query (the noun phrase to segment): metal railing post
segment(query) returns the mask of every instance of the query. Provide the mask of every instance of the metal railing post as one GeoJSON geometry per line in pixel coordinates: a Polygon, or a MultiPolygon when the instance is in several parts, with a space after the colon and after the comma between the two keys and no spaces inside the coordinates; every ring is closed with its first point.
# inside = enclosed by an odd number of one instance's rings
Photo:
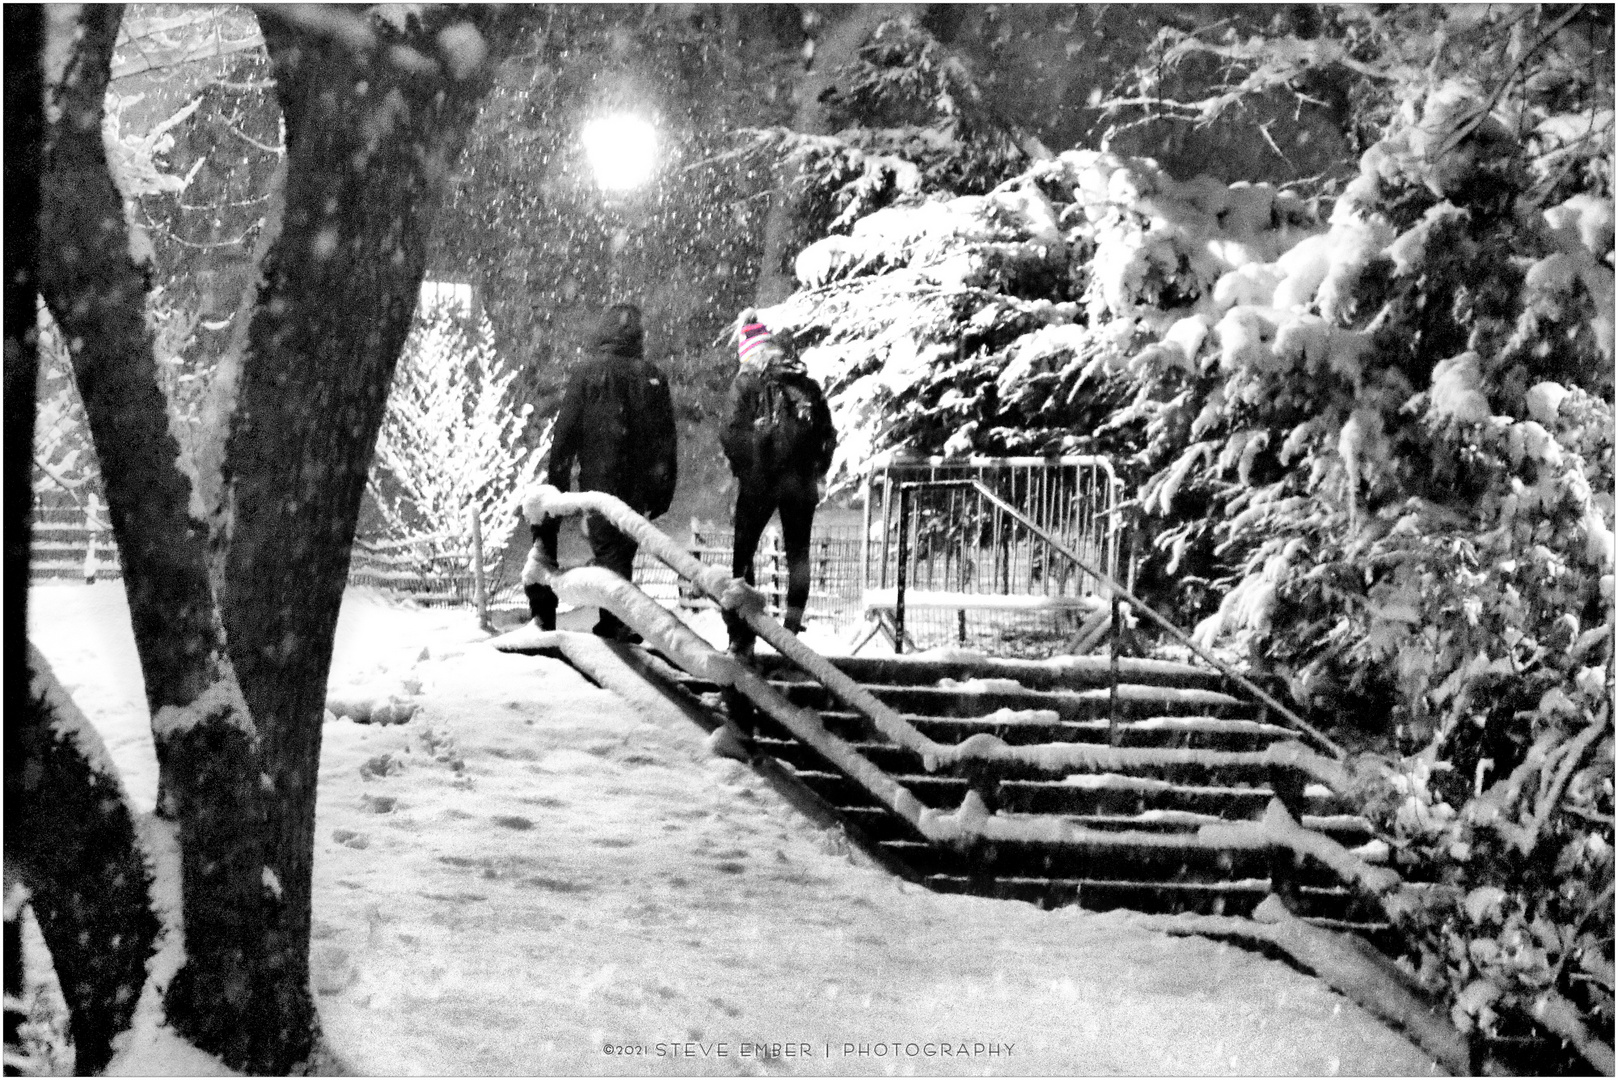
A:
{"type": "Polygon", "coordinates": [[[905,606],[908,564],[910,553],[910,542],[911,491],[908,485],[899,484],[899,529],[896,576],[895,635],[895,655],[902,654],[905,634],[905,606]]]}
{"type": "Polygon", "coordinates": [[[1115,592],[1111,598],[1111,636],[1109,690],[1109,745],[1117,745],[1117,716],[1119,673],[1119,654],[1121,630],[1121,599],[1115,592]]]}

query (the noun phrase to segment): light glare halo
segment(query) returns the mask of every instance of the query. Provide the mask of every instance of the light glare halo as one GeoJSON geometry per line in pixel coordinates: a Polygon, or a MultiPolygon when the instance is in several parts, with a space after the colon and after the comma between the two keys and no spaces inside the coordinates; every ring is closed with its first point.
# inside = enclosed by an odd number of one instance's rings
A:
{"type": "Polygon", "coordinates": [[[627,113],[615,113],[593,119],[585,124],[581,133],[586,153],[597,182],[601,187],[612,190],[625,190],[640,186],[650,178],[655,167],[656,133],[652,124],[642,117],[627,113]]]}

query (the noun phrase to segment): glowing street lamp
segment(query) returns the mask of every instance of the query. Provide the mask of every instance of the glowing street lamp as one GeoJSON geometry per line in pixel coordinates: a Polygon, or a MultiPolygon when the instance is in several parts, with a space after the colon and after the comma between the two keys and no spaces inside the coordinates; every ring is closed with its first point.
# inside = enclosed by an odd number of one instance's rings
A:
{"type": "Polygon", "coordinates": [[[581,134],[585,150],[598,184],[604,189],[624,191],[643,185],[651,176],[656,166],[656,134],[652,124],[642,117],[628,113],[615,113],[593,119],[585,124],[581,134]]]}

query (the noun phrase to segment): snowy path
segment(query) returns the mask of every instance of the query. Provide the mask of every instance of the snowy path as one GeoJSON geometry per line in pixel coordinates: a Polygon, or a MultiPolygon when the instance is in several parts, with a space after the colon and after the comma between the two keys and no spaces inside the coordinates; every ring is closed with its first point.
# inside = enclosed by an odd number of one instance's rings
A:
{"type": "MultiPolygon", "coordinates": [[[[411,667],[424,681],[423,710],[408,724],[377,728],[340,720],[325,727],[317,834],[314,973],[325,1028],[340,1061],[359,1074],[1292,1074],[1429,1074],[1433,1066],[1409,1044],[1312,978],[1228,946],[1148,932],[1122,914],[1097,915],[925,892],[864,864],[839,837],[818,830],[740,764],[707,755],[696,727],[646,721],[557,661],[494,653],[465,612],[417,611],[353,593],[344,609],[333,681],[411,667]],[[778,1044],[782,1057],[759,1059],[752,1046],[778,1044]]],[[[126,610],[117,584],[42,586],[33,590],[33,636],[106,736],[140,804],[150,806],[155,777],[126,610]]]]}

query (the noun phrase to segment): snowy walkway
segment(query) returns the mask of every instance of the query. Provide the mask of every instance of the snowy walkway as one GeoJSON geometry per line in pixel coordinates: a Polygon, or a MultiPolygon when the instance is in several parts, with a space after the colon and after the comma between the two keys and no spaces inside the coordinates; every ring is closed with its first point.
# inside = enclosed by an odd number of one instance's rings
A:
{"type": "MultiPolygon", "coordinates": [[[[1148,932],[1122,914],[1098,915],[930,893],[887,877],[795,812],[741,764],[708,756],[695,726],[649,722],[557,661],[494,653],[465,612],[415,611],[354,592],[344,609],[333,681],[417,673],[425,706],[409,724],[377,728],[340,720],[325,727],[317,834],[314,971],[325,1028],[338,1058],[358,1074],[433,1074],[1429,1074],[1433,1065],[1408,1043],[1314,980],[1233,947],[1148,932]],[[758,1043],[783,1055],[761,1060],[758,1043]]],[[[122,590],[115,584],[35,587],[32,635],[108,740],[139,805],[150,807],[156,776],[122,590]]]]}

